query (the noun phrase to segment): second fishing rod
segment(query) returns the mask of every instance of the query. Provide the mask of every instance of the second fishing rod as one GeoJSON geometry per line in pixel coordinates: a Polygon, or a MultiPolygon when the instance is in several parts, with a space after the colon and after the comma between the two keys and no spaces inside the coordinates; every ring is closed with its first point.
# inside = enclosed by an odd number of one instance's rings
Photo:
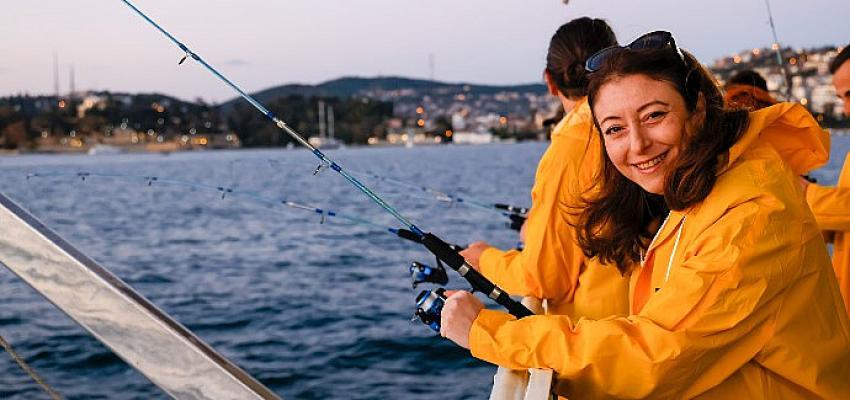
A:
{"type": "Polygon", "coordinates": [[[126,5],[170,40],[184,53],[178,64],[182,64],[186,59],[191,58],[202,66],[232,89],[250,104],[268,118],[280,129],[297,142],[309,150],[319,159],[320,163],[315,172],[328,168],[336,172],[391,215],[407,228],[428,250],[467,280],[474,290],[481,292],[505,308],[513,315],[518,318],[534,315],[531,311],[518,302],[512,299],[509,295],[486,278],[465,261],[463,257],[449,244],[434,234],[422,230],[416,226],[365,185],[318,149],[310,144],[305,138],[277,117],[273,113],[214,68],[188,47],[177,39],[134,5],[129,0],[120,0],[126,5]]]}

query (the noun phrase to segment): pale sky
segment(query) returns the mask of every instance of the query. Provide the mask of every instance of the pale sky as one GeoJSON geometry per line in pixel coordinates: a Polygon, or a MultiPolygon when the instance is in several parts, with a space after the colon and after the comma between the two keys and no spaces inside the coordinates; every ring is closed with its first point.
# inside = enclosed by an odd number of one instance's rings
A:
{"type": "MultiPolygon", "coordinates": [[[[433,57],[436,80],[488,84],[540,83],[547,43],[558,26],[574,17],[587,16],[606,18],[624,44],[642,33],[660,29],[671,30],[680,46],[690,50],[704,63],[732,52],[770,45],[772,39],[764,0],[571,0],[568,6],[560,0],[135,0],[135,4],[214,66],[249,92],[287,83],[318,83],[343,76],[397,76],[427,78],[431,75],[428,58],[433,57]]],[[[67,92],[71,65],[75,68],[76,88],[133,92],[160,92],[189,100],[200,97],[208,101],[224,101],[235,95],[192,61],[176,66],[181,54],[175,46],[118,0],[0,0],[0,96],[22,93],[53,94],[53,54],[59,58],[61,92],[67,92]]],[[[850,43],[850,2],[846,0],[771,0],[778,35],[781,43],[799,48],[850,43]]]]}

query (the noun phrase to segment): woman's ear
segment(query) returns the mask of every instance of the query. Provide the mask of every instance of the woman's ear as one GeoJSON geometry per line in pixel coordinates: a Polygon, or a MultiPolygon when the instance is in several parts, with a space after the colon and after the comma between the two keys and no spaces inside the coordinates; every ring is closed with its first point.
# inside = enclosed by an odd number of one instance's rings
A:
{"type": "Polygon", "coordinates": [[[548,69],[544,69],[543,76],[544,74],[544,80],[546,84],[548,91],[552,96],[559,97],[560,91],[554,81],[548,69]]]}

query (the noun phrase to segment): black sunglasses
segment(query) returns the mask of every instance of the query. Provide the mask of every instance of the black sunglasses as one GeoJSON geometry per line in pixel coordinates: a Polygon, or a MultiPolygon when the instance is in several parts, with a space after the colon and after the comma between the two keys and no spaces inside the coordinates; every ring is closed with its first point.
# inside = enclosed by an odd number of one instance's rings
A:
{"type": "Polygon", "coordinates": [[[677,46],[671,33],[666,31],[655,31],[640,36],[631,43],[626,46],[610,46],[595,53],[586,60],[585,67],[587,72],[595,72],[600,69],[608,57],[620,51],[627,50],[633,50],[660,49],[668,47],[674,50],[684,62],[684,56],[681,51],[677,46]]]}

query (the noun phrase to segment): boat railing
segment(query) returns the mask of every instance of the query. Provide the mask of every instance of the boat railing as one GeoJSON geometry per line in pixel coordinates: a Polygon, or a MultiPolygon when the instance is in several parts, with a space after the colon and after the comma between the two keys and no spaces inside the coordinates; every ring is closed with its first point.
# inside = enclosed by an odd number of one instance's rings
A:
{"type": "MultiPolygon", "coordinates": [[[[512,370],[500,366],[494,378],[494,383],[489,400],[546,400],[556,398],[551,393],[554,381],[554,371],[546,369],[512,370]]],[[[536,314],[545,314],[545,304],[541,300],[530,297],[524,297],[521,303],[536,314]]]]}
{"type": "Polygon", "coordinates": [[[117,355],[169,395],[178,399],[280,399],[277,395],[215,350],[116,276],[74,247],[6,196],[0,193],[0,262],[61,310],[117,355]]]}

